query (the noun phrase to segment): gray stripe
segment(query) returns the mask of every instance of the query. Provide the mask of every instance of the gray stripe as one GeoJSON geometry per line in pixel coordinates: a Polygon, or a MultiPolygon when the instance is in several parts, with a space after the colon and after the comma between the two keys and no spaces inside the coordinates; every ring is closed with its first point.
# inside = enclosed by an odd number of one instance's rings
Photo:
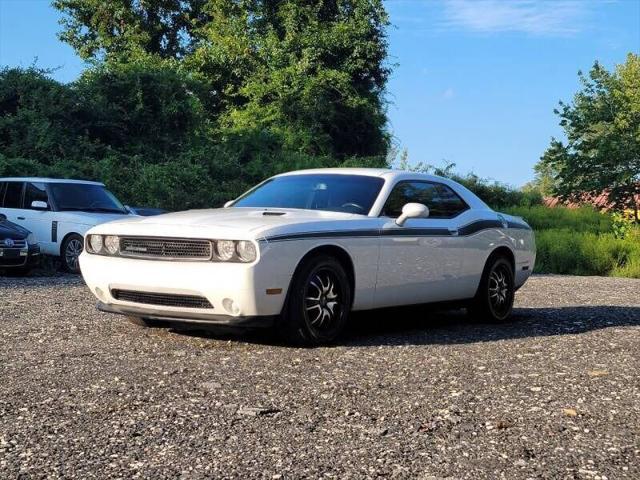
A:
{"type": "MultiPolygon", "coordinates": [[[[395,236],[443,237],[446,236],[468,236],[487,229],[504,228],[503,223],[497,220],[480,220],[471,223],[459,228],[457,233],[446,228],[403,228],[381,229],[344,230],[340,231],[323,231],[298,233],[277,235],[264,238],[269,242],[273,242],[315,238],[363,238],[395,236]]],[[[508,228],[530,229],[528,226],[509,221],[508,228]]]]}

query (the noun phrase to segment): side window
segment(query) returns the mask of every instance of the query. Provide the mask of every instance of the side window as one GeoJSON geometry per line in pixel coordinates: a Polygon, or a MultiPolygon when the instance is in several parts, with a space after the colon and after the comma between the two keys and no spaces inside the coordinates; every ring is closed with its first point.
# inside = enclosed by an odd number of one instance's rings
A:
{"type": "Polygon", "coordinates": [[[40,201],[45,202],[49,205],[48,196],[44,184],[40,183],[26,183],[25,187],[24,200],[24,208],[31,209],[32,202],[36,201],[40,201]]]}
{"type": "Polygon", "coordinates": [[[6,182],[0,182],[0,207],[3,207],[4,198],[5,194],[6,186],[6,182]]]}
{"type": "Polygon", "coordinates": [[[21,208],[22,202],[22,198],[23,182],[7,182],[3,205],[4,208],[21,208]]]}
{"type": "Polygon", "coordinates": [[[429,218],[451,218],[468,209],[466,203],[451,189],[447,186],[439,183],[415,181],[404,181],[397,184],[391,192],[383,209],[382,215],[394,218],[400,217],[404,205],[408,203],[420,203],[425,205],[429,208],[430,212],[429,218]]]}
{"type": "Polygon", "coordinates": [[[454,192],[451,188],[443,184],[436,184],[440,195],[440,213],[443,218],[452,218],[467,210],[469,208],[459,195],[454,192]]]}

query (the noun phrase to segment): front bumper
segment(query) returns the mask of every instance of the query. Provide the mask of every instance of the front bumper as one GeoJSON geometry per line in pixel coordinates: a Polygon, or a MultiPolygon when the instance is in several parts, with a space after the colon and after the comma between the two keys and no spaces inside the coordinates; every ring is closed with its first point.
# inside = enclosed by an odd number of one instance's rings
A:
{"type": "Polygon", "coordinates": [[[178,323],[196,324],[206,326],[217,326],[251,328],[269,328],[273,326],[275,321],[276,316],[236,316],[216,314],[180,313],[174,311],[134,306],[109,305],[101,302],[97,302],[97,309],[103,312],[112,313],[123,315],[140,317],[146,319],[178,323]]]}
{"type": "Polygon", "coordinates": [[[33,267],[37,265],[40,260],[40,247],[36,244],[31,244],[26,248],[19,249],[7,248],[0,248],[0,268],[16,268],[33,267]]]}
{"type": "Polygon", "coordinates": [[[177,262],[146,260],[94,255],[83,252],[80,257],[81,272],[88,287],[104,307],[122,313],[152,318],[157,317],[195,320],[212,323],[231,323],[235,321],[242,323],[246,319],[273,317],[281,313],[291,274],[280,269],[266,267],[260,263],[252,264],[205,262],[177,262]],[[142,301],[125,300],[114,292],[127,291],[157,295],[197,296],[207,299],[211,307],[168,306],[142,301]],[[270,294],[275,288],[279,294],[270,294]],[[228,308],[231,302],[234,308],[228,308]]]}

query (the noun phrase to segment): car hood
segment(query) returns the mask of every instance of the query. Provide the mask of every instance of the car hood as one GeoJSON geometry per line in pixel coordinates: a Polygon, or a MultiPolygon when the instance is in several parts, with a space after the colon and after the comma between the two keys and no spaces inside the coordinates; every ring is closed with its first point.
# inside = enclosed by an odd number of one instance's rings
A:
{"type": "Polygon", "coordinates": [[[8,221],[0,221],[0,239],[10,238],[14,240],[20,240],[24,239],[28,236],[30,232],[24,228],[18,225],[8,221]]]}
{"type": "Polygon", "coordinates": [[[132,218],[136,218],[138,215],[124,214],[116,214],[92,212],[72,211],[62,211],[57,214],[66,222],[92,226],[98,224],[132,218]]]}
{"type": "Polygon", "coordinates": [[[122,235],[159,236],[177,237],[182,236],[199,238],[259,239],[265,236],[296,232],[326,230],[344,222],[363,221],[369,217],[354,214],[313,210],[249,208],[228,208],[201,210],[193,210],[166,214],[150,217],[131,217],[104,225],[95,226],[89,233],[96,233],[122,235]]]}

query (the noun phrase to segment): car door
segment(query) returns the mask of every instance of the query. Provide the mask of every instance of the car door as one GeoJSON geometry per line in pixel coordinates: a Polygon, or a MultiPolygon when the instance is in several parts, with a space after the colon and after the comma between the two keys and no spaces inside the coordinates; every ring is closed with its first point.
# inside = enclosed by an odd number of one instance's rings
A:
{"type": "Polygon", "coordinates": [[[463,298],[465,290],[461,277],[464,271],[465,247],[464,239],[458,235],[459,222],[456,218],[470,207],[448,186],[437,182],[419,180],[399,181],[391,191],[381,213],[386,220],[381,229],[381,237],[378,275],[376,285],[376,301],[378,307],[445,301],[463,298]],[[426,205],[430,211],[429,218],[410,218],[402,226],[398,226],[395,221],[407,203],[418,203],[426,205]]]}
{"type": "Polygon", "coordinates": [[[57,252],[52,234],[54,230],[54,214],[45,184],[40,182],[26,182],[24,187],[23,204],[21,214],[25,221],[23,225],[33,233],[39,243],[43,253],[53,254],[57,254],[57,252]]]}

